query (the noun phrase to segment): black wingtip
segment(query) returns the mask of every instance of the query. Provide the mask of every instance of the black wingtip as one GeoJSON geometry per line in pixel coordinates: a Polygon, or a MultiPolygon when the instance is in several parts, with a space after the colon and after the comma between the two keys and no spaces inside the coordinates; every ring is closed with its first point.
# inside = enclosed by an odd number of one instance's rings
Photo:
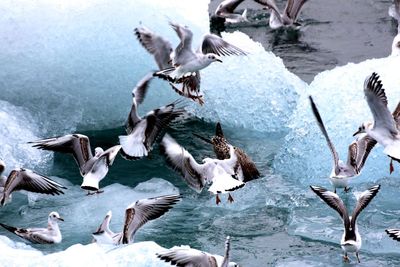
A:
{"type": "Polygon", "coordinates": [[[217,122],[216,127],[216,132],[215,134],[216,136],[224,138],[224,136],[222,128],[220,122],[217,122]]]}

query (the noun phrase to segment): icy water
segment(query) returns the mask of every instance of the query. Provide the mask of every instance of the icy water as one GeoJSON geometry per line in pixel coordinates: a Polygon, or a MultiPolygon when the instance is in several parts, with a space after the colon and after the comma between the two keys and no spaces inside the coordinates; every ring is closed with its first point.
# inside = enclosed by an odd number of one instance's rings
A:
{"type": "MultiPolygon", "coordinates": [[[[44,226],[49,212],[56,209],[66,220],[61,226],[64,241],[56,246],[30,245],[48,257],[23,245],[20,239],[0,229],[0,266],[20,265],[61,266],[97,265],[122,266],[169,266],[154,258],[154,254],[161,249],[155,244],[141,241],[152,241],[165,248],[184,245],[222,255],[226,234],[232,237],[232,260],[244,266],[355,266],[355,257],[350,255],[352,264],[342,263],[342,251],[339,244],[342,233],[342,224],[339,216],[310,191],[309,184],[331,188],[327,179],[331,166],[330,154],[309,109],[307,95],[313,95],[340,156],[344,159],[351,136],[361,122],[370,118],[368,107],[363,99],[362,85],[366,76],[375,70],[381,75],[392,110],[400,97],[399,58],[384,58],[389,54],[395,27],[387,13],[391,1],[308,1],[301,16],[306,25],[300,32],[298,39],[285,41],[285,33],[272,32],[263,26],[228,29],[242,31],[263,45],[258,45],[242,33],[222,34],[227,39],[252,53],[247,58],[227,58],[222,65],[213,65],[202,72],[202,89],[205,93],[206,105],[200,108],[190,103],[186,104],[191,117],[173,126],[169,131],[197,160],[213,155],[212,147],[193,137],[194,132],[210,136],[214,133],[216,121],[220,121],[229,141],[247,152],[257,164],[262,176],[234,193],[235,203],[227,204],[225,195],[220,206],[215,206],[215,198],[205,190],[200,195],[188,188],[178,175],[167,167],[156,146],[149,158],[133,162],[118,157],[101,185],[105,193],[88,197],[79,187],[82,179],[71,156],[37,151],[25,143],[39,138],[77,132],[88,135],[93,146],[107,148],[118,143],[131,102],[130,91],[136,82],[156,65],[135,39],[132,30],[141,23],[177,43],[177,38],[167,23],[170,18],[193,28],[196,43],[209,28],[208,1],[186,1],[182,0],[154,1],[89,1],[83,4],[78,1],[60,2],[45,0],[35,2],[19,0],[17,5],[12,1],[2,1],[0,9],[5,15],[0,17],[0,61],[0,157],[6,161],[9,171],[15,166],[26,166],[53,177],[67,186],[66,195],[51,197],[15,193],[13,202],[0,209],[0,222],[17,226],[44,226]],[[136,235],[136,245],[102,251],[92,245],[82,246],[91,243],[91,235],[109,210],[113,211],[111,228],[116,231],[121,230],[125,207],[138,199],[179,192],[183,200],[163,217],[144,226],[136,235]]],[[[358,222],[363,241],[360,266],[400,266],[400,245],[386,236],[384,229],[400,226],[398,200],[400,196],[400,165],[390,176],[388,162],[378,147],[372,153],[361,176],[353,180],[351,193],[339,193],[350,210],[354,207],[356,194],[375,184],[381,184],[381,191],[361,215],[358,222]]],[[[173,101],[178,97],[161,81],[154,81],[140,113],[173,101]]],[[[211,1],[210,10],[218,3],[211,1]]]]}

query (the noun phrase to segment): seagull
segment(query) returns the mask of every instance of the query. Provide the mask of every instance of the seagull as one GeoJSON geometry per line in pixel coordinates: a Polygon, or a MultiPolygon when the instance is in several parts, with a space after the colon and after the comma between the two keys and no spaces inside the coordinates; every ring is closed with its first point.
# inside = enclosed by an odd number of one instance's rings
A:
{"type": "Polygon", "coordinates": [[[120,145],[113,146],[105,151],[101,147],[96,147],[94,157],[92,154],[89,138],[87,136],[80,134],[68,134],[68,135],[29,142],[31,144],[39,149],[72,154],[79,167],[81,176],[83,177],[83,182],[80,187],[85,190],[94,191],[97,193],[101,193],[103,191],[99,191],[99,183],[106,175],[121,147],[120,145]]]}
{"type": "Polygon", "coordinates": [[[193,33],[188,27],[176,23],[170,22],[170,24],[177,34],[180,39],[180,43],[171,54],[172,63],[172,67],[164,69],[154,73],[154,75],[163,79],[167,80],[171,83],[184,83],[187,77],[197,76],[199,71],[205,68],[214,62],[223,62],[220,56],[241,55],[247,55],[247,53],[241,49],[225,41],[216,35],[212,34],[208,34],[204,35],[201,45],[197,51],[192,51],[192,43],[193,33]]]}
{"type": "Polygon", "coordinates": [[[228,235],[225,242],[225,252],[224,257],[218,255],[212,254],[195,249],[189,248],[184,248],[180,247],[172,248],[156,254],[158,258],[166,262],[170,262],[172,266],[173,265],[184,267],[189,267],[193,266],[200,267],[240,267],[236,262],[230,262],[230,238],[228,235]]]}
{"type": "Polygon", "coordinates": [[[393,239],[397,241],[400,241],[400,229],[386,229],[385,232],[393,239]]]}
{"type": "Polygon", "coordinates": [[[233,169],[237,163],[237,158],[233,146],[230,146],[230,158],[223,160],[208,158],[203,159],[203,164],[198,164],[191,154],[177,143],[172,137],[166,134],[161,141],[160,146],[162,153],[166,155],[167,161],[172,167],[180,173],[187,184],[199,194],[207,183],[213,183],[208,190],[209,191],[216,195],[216,204],[218,205],[221,201],[218,195],[220,193],[229,193],[228,202],[234,202],[230,192],[240,188],[246,184],[232,177],[236,175],[240,175],[241,169],[240,167],[236,173],[233,169]]]}
{"type": "MultiPolygon", "coordinates": [[[[167,40],[151,31],[151,30],[145,27],[139,27],[134,29],[135,34],[137,38],[140,43],[154,58],[160,71],[166,69],[173,67],[172,62],[171,54],[173,50],[171,43],[167,40]]],[[[204,104],[204,100],[202,95],[198,93],[200,93],[200,81],[201,79],[199,71],[197,71],[196,75],[184,78],[182,84],[182,88],[177,88],[173,83],[169,83],[173,90],[180,95],[188,98],[194,101],[199,103],[200,105],[204,104]]]]}
{"type": "Polygon", "coordinates": [[[115,233],[110,230],[109,225],[112,215],[111,211],[108,212],[102,223],[98,228],[97,231],[92,234],[96,242],[102,244],[111,244],[115,245],[124,244],[129,244],[134,242],[134,236],[138,229],[149,221],[156,219],[160,217],[171,209],[180,199],[180,195],[167,195],[158,197],[138,200],[127,207],[125,211],[125,219],[122,232],[115,233]]]}
{"type": "Polygon", "coordinates": [[[366,133],[384,147],[384,151],[383,152],[391,158],[390,167],[390,173],[394,171],[392,160],[400,162],[400,101],[392,114],[391,114],[387,106],[388,103],[387,98],[378,74],[374,72],[371,76],[367,77],[364,84],[364,93],[368,104],[374,118],[374,123],[368,122],[363,123],[353,135],[355,136],[361,133],[366,133]]]}
{"type": "Polygon", "coordinates": [[[349,191],[348,184],[349,178],[360,175],[361,171],[370,152],[377,143],[374,139],[369,136],[365,134],[351,143],[348,148],[348,154],[346,163],[340,160],[337,152],[333,144],[330,139],[323,122],[319,112],[311,96],[309,96],[310,101],[311,105],[312,111],[317,121],[318,125],[326,140],[329,148],[331,152],[333,160],[333,165],[331,173],[329,178],[331,183],[334,187],[334,191],[336,194],[336,188],[344,188],[345,192],[349,191]]]}
{"type": "Polygon", "coordinates": [[[397,21],[398,25],[397,32],[398,30],[398,32],[393,41],[392,46],[392,51],[391,56],[396,56],[400,55],[400,0],[395,0],[393,5],[389,8],[389,15],[395,19],[397,21]]]}
{"type": "Polygon", "coordinates": [[[1,226],[20,237],[29,241],[36,244],[51,244],[60,243],[62,240],[62,236],[58,225],[58,221],[64,221],[57,212],[54,211],[49,214],[48,219],[48,224],[47,228],[26,228],[28,229],[14,227],[10,226],[0,223],[1,226]]]}
{"type": "Polygon", "coordinates": [[[359,255],[359,251],[362,243],[360,233],[359,235],[357,224],[357,219],[362,210],[367,207],[370,202],[376,195],[380,189],[380,185],[375,185],[370,188],[362,193],[359,197],[355,208],[351,216],[349,216],[348,212],[343,202],[338,195],[325,189],[326,188],[315,186],[310,186],[313,191],[325,202],[332,208],[336,210],[342,218],[344,225],[344,232],[342,236],[341,242],[341,246],[345,254],[343,258],[345,262],[349,262],[348,252],[355,252],[358,262],[360,263],[359,255]]]}
{"type": "Polygon", "coordinates": [[[143,118],[139,117],[137,110],[138,105],[142,103],[146,94],[150,80],[154,77],[150,74],[140,80],[132,92],[132,106],[125,126],[128,135],[119,136],[119,141],[122,147],[121,150],[121,155],[128,160],[135,160],[147,155],[152,149],[154,143],[161,134],[165,128],[179,116],[183,114],[184,110],[176,107],[177,102],[172,103],[149,112],[143,118]]]}
{"type": "MultiPolygon", "coordinates": [[[[234,147],[235,151],[235,154],[238,159],[237,164],[234,168],[236,172],[239,166],[244,174],[238,177],[242,182],[247,182],[259,178],[260,174],[255,164],[249,156],[240,148],[234,147]]],[[[215,153],[217,157],[217,159],[222,160],[230,158],[230,145],[224,136],[222,128],[220,123],[218,122],[216,126],[216,131],[215,135],[211,138],[206,138],[198,134],[194,133],[195,136],[208,143],[212,145],[215,153]]]]}
{"type": "Polygon", "coordinates": [[[308,1],[306,0],[287,0],[285,8],[282,14],[280,12],[274,0],[253,0],[260,4],[265,6],[271,12],[269,20],[269,24],[272,29],[284,27],[294,26],[297,27],[302,25],[296,21],[299,14],[303,5],[308,1]]]}
{"type": "Polygon", "coordinates": [[[247,15],[247,9],[245,9],[243,13],[241,15],[233,13],[234,11],[244,0],[223,0],[218,6],[215,12],[215,15],[222,18],[225,18],[227,22],[231,23],[248,22],[247,15]]]}
{"type": "MultiPolygon", "coordinates": [[[[0,180],[0,205],[3,206],[7,203],[11,201],[11,196],[12,192],[20,190],[25,190],[30,192],[55,195],[65,194],[61,189],[68,189],[60,184],[45,176],[39,174],[31,170],[22,168],[16,168],[10,172],[9,177],[2,176],[0,180]]],[[[0,174],[2,173],[1,167],[4,166],[4,162],[0,162],[0,174]]]]}

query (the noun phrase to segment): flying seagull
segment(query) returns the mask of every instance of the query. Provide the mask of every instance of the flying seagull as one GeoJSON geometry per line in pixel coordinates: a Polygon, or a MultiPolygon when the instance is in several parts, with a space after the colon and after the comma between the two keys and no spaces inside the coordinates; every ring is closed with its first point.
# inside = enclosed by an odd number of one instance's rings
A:
{"type": "Polygon", "coordinates": [[[54,211],[49,214],[48,219],[48,224],[47,228],[19,228],[10,226],[0,223],[0,226],[22,238],[27,240],[33,243],[40,244],[49,244],[60,243],[62,240],[62,236],[58,225],[58,221],[64,221],[57,212],[54,211]]]}
{"type": "MultiPolygon", "coordinates": [[[[215,135],[211,138],[206,138],[200,135],[195,133],[194,135],[204,141],[212,145],[215,153],[217,157],[217,159],[222,160],[230,158],[230,143],[226,139],[223,133],[223,131],[220,123],[218,122],[216,126],[216,131],[215,135]]],[[[247,182],[259,178],[260,174],[255,164],[249,156],[241,149],[237,147],[234,147],[236,156],[238,160],[237,164],[234,168],[235,172],[240,167],[243,173],[244,174],[238,177],[243,182],[247,182]]]]}
{"type": "Polygon", "coordinates": [[[237,163],[237,158],[233,146],[230,146],[229,158],[224,160],[205,158],[202,164],[197,163],[191,154],[177,143],[172,137],[166,134],[161,141],[160,146],[162,153],[166,155],[167,161],[174,169],[180,173],[187,184],[199,194],[207,183],[212,183],[208,191],[209,191],[216,195],[216,202],[217,206],[221,202],[218,193],[229,193],[228,202],[234,202],[230,192],[242,187],[246,184],[232,177],[243,173],[239,167],[236,173],[234,169],[237,163]]]}
{"type": "Polygon", "coordinates": [[[79,167],[81,175],[83,178],[83,182],[80,187],[85,190],[94,191],[100,193],[103,191],[99,191],[99,183],[106,175],[121,147],[120,145],[114,146],[105,151],[99,147],[95,147],[95,155],[92,154],[89,138],[87,136],[80,134],[68,134],[68,135],[29,142],[31,144],[39,149],[72,154],[79,167]]]}
{"type": "MultiPolygon", "coordinates": [[[[68,189],[60,184],[45,176],[39,174],[35,172],[28,169],[20,168],[16,168],[10,172],[9,177],[2,176],[0,180],[0,205],[3,206],[7,203],[11,201],[11,196],[12,192],[22,190],[37,193],[55,195],[65,194],[61,189],[68,189]]],[[[0,161],[0,172],[2,164],[0,161]]]]}
{"type": "Polygon", "coordinates": [[[366,78],[364,85],[364,91],[365,97],[374,119],[374,123],[368,122],[363,123],[354,134],[355,136],[361,133],[366,133],[384,147],[384,151],[383,152],[391,158],[390,167],[390,173],[394,171],[392,160],[400,162],[400,101],[392,114],[387,107],[388,102],[385,91],[382,87],[382,83],[378,74],[374,72],[370,76],[366,78]]]}
{"type": "Polygon", "coordinates": [[[395,0],[393,5],[389,8],[389,15],[394,18],[397,22],[398,26],[397,31],[398,32],[394,39],[392,43],[392,50],[391,54],[392,56],[396,56],[400,55],[400,0],[395,0]]]}
{"type": "Polygon", "coordinates": [[[244,0],[223,0],[218,6],[215,12],[215,15],[219,17],[227,19],[226,20],[226,22],[233,23],[246,22],[248,21],[247,16],[247,9],[245,9],[243,13],[241,15],[239,14],[235,14],[234,11],[244,0]]]}
{"type": "Polygon", "coordinates": [[[139,200],[128,206],[125,211],[125,219],[122,232],[115,233],[110,230],[109,225],[112,215],[111,211],[108,212],[102,223],[98,228],[97,231],[92,234],[97,243],[118,245],[121,244],[129,244],[134,242],[134,236],[138,229],[149,221],[156,219],[160,217],[171,209],[180,199],[180,195],[167,195],[158,197],[139,200]]]}
{"type": "Polygon", "coordinates": [[[301,25],[297,21],[298,14],[300,13],[301,9],[308,0],[287,0],[285,8],[281,14],[274,0],[253,0],[260,4],[265,6],[270,12],[269,25],[272,29],[276,29],[281,27],[296,26],[296,27],[301,25]]]}
{"type": "MultiPolygon", "coordinates": [[[[167,40],[151,31],[151,30],[145,27],[139,27],[134,29],[135,34],[137,38],[140,43],[154,58],[160,71],[166,69],[173,67],[172,63],[171,54],[173,50],[171,43],[167,40]]],[[[196,75],[188,77],[183,78],[182,87],[183,88],[179,88],[170,82],[170,85],[174,91],[180,95],[188,98],[202,105],[204,102],[203,97],[200,93],[200,72],[197,70],[196,75]]]]}
{"type": "Polygon", "coordinates": [[[137,111],[138,105],[142,103],[146,94],[150,80],[154,77],[150,74],[140,80],[132,92],[132,105],[125,127],[128,135],[119,136],[119,141],[122,147],[121,150],[121,155],[128,160],[135,160],[148,155],[148,154],[152,149],[154,143],[162,134],[166,127],[178,117],[184,113],[184,109],[175,107],[179,103],[177,102],[172,103],[149,112],[142,118],[139,116],[137,111]]]}
{"type": "Polygon", "coordinates": [[[362,193],[359,197],[355,208],[351,216],[349,216],[348,212],[343,202],[338,195],[325,189],[326,188],[315,186],[310,186],[313,191],[325,202],[332,208],[338,212],[342,219],[344,224],[344,232],[342,236],[341,242],[341,246],[345,254],[343,258],[345,262],[349,262],[348,253],[355,252],[358,262],[360,263],[359,255],[359,251],[361,247],[361,237],[358,231],[357,223],[357,219],[362,210],[367,207],[370,202],[376,195],[380,189],[380,185],[375,185],[362,193]]]}
{"type": "Polygon", "coordinates": [[[349,178],[359,175],[370,152],[373,148],[377,142],[372,138],[365,134],[361,137],[351,143],[348,148],[347,162],[345,163],[339,159],[339,156],[334,146],[334,145],[330,139],[319,112],[311,96],[309,96],[312,111],[317,121],[318,125],[326,140],[333,159],[333,165],[331,173],[329,178],[331,183],[334,187],[334,191],[336,194],[336,188],[343,188],[346,192],[349,190],[348,185],[349,178]]]}
{"type": "Polygon", "coordinates": [[[238,267],[239,265],[234,262],[230,262],[230,238],[228,235],[225,242],[225,252],[224,257],[218,255],[212,254],[195,249],[178,247],[172,248],[156,254],[158,258],[166,262],[170,262],[172,265],[184,267],[190,267],[194,266],[199,267],[238,267]]]}

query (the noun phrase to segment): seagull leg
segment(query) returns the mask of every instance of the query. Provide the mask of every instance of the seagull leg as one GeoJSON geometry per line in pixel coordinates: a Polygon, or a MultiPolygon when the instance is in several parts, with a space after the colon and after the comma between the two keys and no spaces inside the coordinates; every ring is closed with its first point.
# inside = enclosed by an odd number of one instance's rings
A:
{"type": "Polygon", "coordinates": [[[391,175],[394,170],[393,161],[393,160],[392,158],[390,161],[390,173],[391,175]]]}
{"type": "Polygon", "coordinates": [[[350,262],[349,258],[347,254],[347,252],[345,252],[345,255],[343,257],[343,261],[348,263],[349,262],[350,262]]]}
{"type": "Polygon", "coordinates": [[[93,194],[97,194],[104,193],[104,190],[98,190],[93,194]]]}
{"type": "Polygon", "coordinates": [[[334,193],[336,194],[336,186],[334,189],[334,193]]]}
{"type": "Polygon", "coordinates": [[[228,202],[230,203],[234,202],[234,200],[230,193],[228,195],[228,202]]]}
{"type": "Polygon", "coordinates": [[[360,253],[356,252],[356,256],[358,261],[358,263],[360,263],[359,254],[360,253]]]}
{"type": "Polygon", "coordinates": [[[221,201],[218,194],[216,196],[216,203],[218,206],[220,202],[221,204],[221,201]]]}
{"type": "Polygon", "coordinates": [[[349,192],[351,188],[349,187],[345,187],[344,190],[344,192],[348,193],[349,192]]]}

